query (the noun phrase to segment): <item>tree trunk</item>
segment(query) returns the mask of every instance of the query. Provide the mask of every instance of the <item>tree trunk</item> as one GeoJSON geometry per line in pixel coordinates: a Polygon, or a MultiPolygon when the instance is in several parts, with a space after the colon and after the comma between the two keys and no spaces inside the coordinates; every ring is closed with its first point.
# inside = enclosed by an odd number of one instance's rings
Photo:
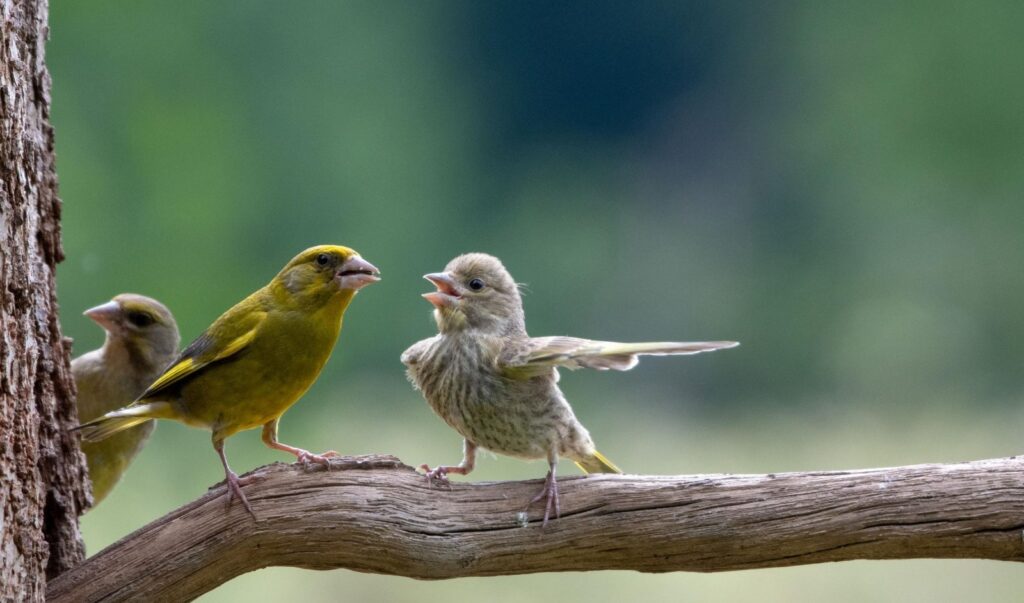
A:
{"type": "Polygon", "coordinates": [[[0,397],[0,600],[43,600],[47,580],[83,560],[84,550],[76,519],[88,501],[84,463],[75,436],[67,430],[76,424],[68,343],[63,339],[58,322],[54,272],[62,256],[59,225],[60,209],[54,165],[53,131],[49,122],[51,80],[44,63],[44,45],[48,35],[46,0],[0,0],[0,185],[0,397]]]}

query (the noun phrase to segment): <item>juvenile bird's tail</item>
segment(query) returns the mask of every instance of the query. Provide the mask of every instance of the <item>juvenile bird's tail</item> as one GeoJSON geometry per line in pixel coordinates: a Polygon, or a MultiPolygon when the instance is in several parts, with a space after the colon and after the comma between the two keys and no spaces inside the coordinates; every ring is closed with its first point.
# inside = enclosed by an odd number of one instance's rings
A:
{"type": "Polygon", "coordinates": [[[577,466],[586,473],[622,473],[622,471],[612,462],[599,452],[595,450],[591,456],[587,458],[575,460],[577,466]]]}
{"type": "Polygon", "coordinates": [[[104,439],[116,433],[155,418],[170,418],[171,405],[165,402],[156,402],[144,404],[128,406],[108,413],[94,420],[90,421],[75,428],[81,432],[84,442],[96,442],[104,439]]]}

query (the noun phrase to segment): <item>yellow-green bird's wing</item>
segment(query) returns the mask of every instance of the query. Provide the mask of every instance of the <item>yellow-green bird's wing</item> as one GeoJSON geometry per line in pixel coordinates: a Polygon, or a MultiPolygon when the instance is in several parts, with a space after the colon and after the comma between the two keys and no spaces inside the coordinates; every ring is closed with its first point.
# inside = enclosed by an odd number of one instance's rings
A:
{"type": "Polygon", "coordinates": [[[569,369],[590,368],[600,370],[629,370],[638,363],[638,355],[689,355],[734,347],[740,343],[731,341],[689,342],[658,342],[624,343],[591,340],[569,337],[556,336],[550,337],[531,338],[507,346],[498,360],[505,374],[514,378],[529,378],[547,373],[553,368],[565,367],[569,369]]]}
{"type": "Polygon", "coordinates": [[[157,398],[170,387],[195,374],[210,364],[224,360],[239,353],[249,346],[258,332],[267,315],[266,311],[254,308],[257,304],[255,296],[251,296],[226,312],[198,338],[192,342],[157,380],[153,382],[139,398],[139,401],[157,398]]]}

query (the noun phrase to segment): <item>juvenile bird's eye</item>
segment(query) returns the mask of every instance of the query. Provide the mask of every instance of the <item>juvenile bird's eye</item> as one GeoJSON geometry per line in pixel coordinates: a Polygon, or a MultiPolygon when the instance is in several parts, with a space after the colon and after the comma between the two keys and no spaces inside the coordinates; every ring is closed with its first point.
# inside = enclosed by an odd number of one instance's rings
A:
{"type": "Polygon", "coordinates": [[[468,284],[471,290],[478,291],[484,288],[485,284],[482,280],[478,278],[473,278],[468,284]]]}
{"type": "Polygon", "coordinates": [[[316,263],[320,266],[327,266],[330,261],[329,255],[325,253],[322,253],[316,256],[316,263]]]}
{"type": "Polygon", "coordinates": [[[148,313],[136,311],[132,311],[127,314],[127,318],[129,322],[138,327],[145,327],[154,323],[155,319],[148,313]]]}

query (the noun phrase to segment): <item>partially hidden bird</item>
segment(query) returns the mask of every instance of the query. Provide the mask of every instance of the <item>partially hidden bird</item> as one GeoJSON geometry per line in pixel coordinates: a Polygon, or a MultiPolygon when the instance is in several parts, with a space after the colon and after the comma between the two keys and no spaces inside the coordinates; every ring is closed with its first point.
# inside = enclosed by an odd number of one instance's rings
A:
{"type": "Polygon", "coordinates": [[[586,428],[578,420],[558,385],[558,368],[610,370],[629,370],[637,364],[639,355],[686,355],[738,346],[734,341],[620,343],[561,336],[532,338],[528,335],[519,287],[498,258],[482,253],[468,253],[454,258],[442,272],[424,275],[437,289],[422,295],[434,306],[433,315],[440,333],[411,345],[400,357],[412,382],[434,411],[464,438],[462,460],[457,466],[420,467],[427,472],[428,481],[447,481],[448,474],[469,474],[474,468],[477,448],[524,459],[546,459],[549,467],[542,490],[526,506],[544,500],[544,526],[552,515],[561,516],[555,471],[559,457],[571,458],[584,473],[621,473],[620,469],[598,452],[586,428]]]}
{"type": "MultiPolygon", "coordinates": [[[[103,328],[106,334],[103,346],[79,356],[72,361],[71,368],[77,391],[76,402],[79,422],[89,421],[132,402],[163,372],[178,353],[180,338],[178,328],[172,313],[157,300],[137,294],[125,293],[116,296],[108,302],[86,310],[84,314],[103,328]]],[[[154,421],[145,421],[99,442],[83,443],[82,450],[86,456],[89,475],[93,485],[93,508],[100,504],[114,488],[156,427],[154,421]]]]}
{"type": "Polygon", "coordinates": [[[295,455],[298,462],[330,465],[329,457],[338,455],[333,451],[317,454],[278,442],[278,424],[283,413],[311,387],[330,356],[340,332],[344,313],[359,290],[380,280],[380,271],[351,248],[332,245],[310,247],[296,256],[267,284],[228,310],[194,340],[136,401],[79,427],[86,442],[94,442],[151,419],[170,419],[211,431],[213,444],[225,471],[229,507],[235,495],[255,520],[256,516],[241,488],[253,477],[241,479],[230,469],[224,450],[224,439],[240,431],[262,427],[262,440],[268,447],[295,455]]]}

